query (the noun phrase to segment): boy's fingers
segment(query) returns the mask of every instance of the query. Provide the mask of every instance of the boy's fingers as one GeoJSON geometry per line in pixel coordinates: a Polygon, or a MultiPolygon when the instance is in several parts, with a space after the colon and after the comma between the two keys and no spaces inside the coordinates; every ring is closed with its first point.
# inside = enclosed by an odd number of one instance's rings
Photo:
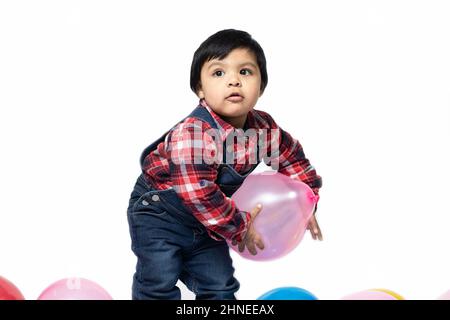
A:
{"type": "Polygon", "coordinates": [[[263,239],[257,239],[256,241],[256,245],[259,249],[263,250],[264,248],[264,244],[262,240],[263,239]]]}
{"type": "Polygon", "coordinates": [[[251,212],[251,214],[252,222],[256,217],[261,211],[262,209],[262,204],[258,204],[251,212]]]}
{"type": "Polygon", "coordinates": [[[248,245],[247,243],[247,247],[249,251],[252,255],[256,255],[257,253],[255,246],[255,244],[252,240],[248,245]]]}
{"type": "Polygon", "coordinates": [[[238,243],[237,242],[234,238],[232,241],[232,245],[234,246],[238,243]]]}
{"type": "Polygon", "coordinates": [[[318,234],[318,238],[321,242],[323,239],[322,233],[319,227],[318,229],[318,233],[317,236],[318,234]]]}
{"type": "Polygon", "coordinates": [[[323,236],[322,235],[321,230],[315,217],[313,217],[310,221],[308,225],[308,228],[310,231],[313,239],[315,240],[317,239],[321,241],[323,240],[323,236]]]}
{"type": "Polygon", "coordinates": [[[312,230],[315,234],[317,238],[321,241],[323,240],[323,238],[322,233],[316,218],[314,217],[313,221],[312,230]]]}
{"type": "Polygon", "coordinates": [[[318,224],[316,219],[315,218],[314,216],[310,221],[309,224],[309,228],[313,233],[318,234],[319,230],[318,224]]]}
{"type": "Polygon", "coordinates": [[[242,252],[244,251],[245,243],[244,241],[241,241],[238,246],[238,248],[239,252],[243,253],[242,252]]]}

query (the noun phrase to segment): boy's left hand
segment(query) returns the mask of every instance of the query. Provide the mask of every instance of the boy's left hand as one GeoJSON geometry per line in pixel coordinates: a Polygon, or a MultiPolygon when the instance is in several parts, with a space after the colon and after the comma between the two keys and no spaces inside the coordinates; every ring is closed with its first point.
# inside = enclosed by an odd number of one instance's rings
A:
{"type": "Polygon", "coordinates": [[[321,230],[318,223],[316,218],[314,214],[309,220],[307,229],[310,230],[312,237],[315,240],[319,239],[318,240],[322,241],[323,239],[322,235],[321,230]]]}

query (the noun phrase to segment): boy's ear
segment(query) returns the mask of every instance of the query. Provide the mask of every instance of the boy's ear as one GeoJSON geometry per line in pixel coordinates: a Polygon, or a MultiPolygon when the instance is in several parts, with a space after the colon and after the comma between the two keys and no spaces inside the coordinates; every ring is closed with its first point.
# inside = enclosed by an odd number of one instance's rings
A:
{"type": "Polygon", "coordinates": [[[205,98],[205,96],[203,90],[200,88],[202,87],[200,87],[197,92],[198,97],[201,99],[205,98]]]}

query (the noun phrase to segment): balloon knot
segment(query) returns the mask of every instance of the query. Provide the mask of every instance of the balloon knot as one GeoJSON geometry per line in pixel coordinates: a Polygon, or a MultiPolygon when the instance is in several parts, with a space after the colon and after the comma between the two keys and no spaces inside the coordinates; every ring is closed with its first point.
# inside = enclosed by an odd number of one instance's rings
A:
{"type": "Polygon", "coordinates": [[[314,203],[317,203],[319,199],[319,196],[314,194],[312,194],[308,197],[312,200],[313,200],[314,203]]]}

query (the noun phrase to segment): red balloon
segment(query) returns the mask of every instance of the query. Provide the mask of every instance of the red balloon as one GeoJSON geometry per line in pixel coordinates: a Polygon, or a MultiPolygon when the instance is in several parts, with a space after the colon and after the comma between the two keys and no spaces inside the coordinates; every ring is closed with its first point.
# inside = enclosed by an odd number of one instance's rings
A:
{"type": "Polygon", "coordinates": [[[4,277],[0,276],[0,300],[25,300],[24,296],[22,294],[18,288],[12,283],[4,277]]]}

